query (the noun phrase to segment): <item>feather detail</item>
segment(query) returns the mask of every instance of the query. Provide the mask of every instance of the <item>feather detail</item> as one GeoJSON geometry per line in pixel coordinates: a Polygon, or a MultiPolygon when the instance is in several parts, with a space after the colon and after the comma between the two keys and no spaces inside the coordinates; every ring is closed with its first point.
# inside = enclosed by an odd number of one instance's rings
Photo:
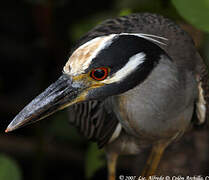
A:
{"type": "Polygon", "coordinates": [[[116,128],[118,123],[117,119],[114,115],[113,113],[106,112],[102,101],[88,101],[90,102],[85,102],[78,104],[74,105],[74,106],[69,108],[69,112],[70,116],[69,120],[71,124],[77,128],[81,134],[85,136],[88,140],[91,140],[98,143],[99,148],[101,148],[106,144],[108,143],[112,136],[116,128]]]}

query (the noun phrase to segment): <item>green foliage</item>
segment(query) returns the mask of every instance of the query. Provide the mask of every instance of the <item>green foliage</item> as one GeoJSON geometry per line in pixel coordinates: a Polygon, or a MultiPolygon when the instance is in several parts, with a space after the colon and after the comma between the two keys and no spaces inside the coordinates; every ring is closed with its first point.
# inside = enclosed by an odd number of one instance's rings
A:
{"type": "Polygon", "coordinates": [[[48,126],[48,133],[61,140],[61,141],[64,140],[68,141],[72,143],[72,142],[78,145],[79,143],[80,145],[83,141],[83,138],[79,135],[77,129],[69,124],[68,119],[69,118],[67,114],[67,109],[66,111],[58,112],[53,116],[52,120],[50,125],[46,125],[48,126]]]}
{"type": "Polygon", "coordinates": [[[118,9],[122,9],[126,8],[130,9],[134,11],[139,10],[143,11],[143,10],[147,11],[146,10],[158,9],[161,7],[161,0],[133,0],[129,1],[131,0],[116,0],[116,3],[115,3],[118,9]]]}
{"type": "Polygon", "coordinates": [[[96,22],[88,20],[88,22],[85,18],[85,20],[82,20],[71,26],[71,30],[70,33],[71,39],[75,42],[80,38],[88,31],[96,25],[96,22]]]}
{"type": "Polygon", "coordinates": [[[99,150],[97,146],[95,143],[91,143],[89,146],[89,147],[86,154],[85,169],[86,176],[89,180],[92,177],[97,170],[105,166],[105,159],[103,158],[104,154],[104,150],[103,152],[100,148],[99,150]]]}
{"type": "MultiPolygon", "coordinates": [[[[176,12],[176,9],[172,6],[171,1],[165,0],[130,0],[115,0],[115,6],[117,10],[118,11],[120,12],[124,10],[122,9],[127,9],[131,11],[131,13],[136,13],[145,12],[156,13],[161,14],[167,17],[170,17],[175,18],[178,16],[176,12]]],[[[126,13],[125,15],[127,15],[126,13]]]]}
{"type": "Polygon", "coordinates": [[[208,51],[209,45],[209,34],[206,33],[204,37],[204,46],[202,46],[203,55],[203,59],[207,66],[208,70],[209,73],[209,49],[208,51]]]}
{"type": "Polygon", "coordinates": [[[21,180],[22,178],[21,173],[19,172],[21,172],[16,162],[9,157],[5,155],[1,154],[0,155],[0,180],[21,180]]]}
{"type": "Polygon", "coordinates": [[[172,2],[178,11],[180,15],[193,25],[200,29],[204,31],[209,32],[209,1],[207,0],[172,0],[172,2]]]}
{"type": "Polygon", "coordinates": [[[94,15],[95,16],[90,16],[80,20],[81,21],[77,22],[70,27],[70,32],[69,34],[71,39],[75,42],[79,39],[87,32],[100,23],[106,19],[110,18],[114,16],[114,13],[110,12],[101,12],[94,15]]]}
{"type": "Polygon", "coordinates": [[[124,16],[128,15],[132,13],[132,10],[129,8],[124,8],[126,9],[122,9],[119,14],[119,16],[124,16]]]}

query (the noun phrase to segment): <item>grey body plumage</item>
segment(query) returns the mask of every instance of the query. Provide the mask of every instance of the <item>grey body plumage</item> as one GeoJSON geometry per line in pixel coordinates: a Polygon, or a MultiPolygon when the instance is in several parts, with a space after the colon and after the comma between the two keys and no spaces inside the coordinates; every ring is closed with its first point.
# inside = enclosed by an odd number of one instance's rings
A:
{"type": "Polygon", "coordinates": [[[205,93],[204,89],[208,89],[208,77],[205,65],[200,57],[190,36],[177,25],[170,20],[159,15],[145,13],[143,14],[134,14],[105,21],[91,30],[84,36],[80,40],[76,45],[71,54],[69,59],[64,68],[62,77],[21,111],[11,123],[6,131],[10,131],[16,129],[24,124],[44,117],[51,114],[57,110],[70,106],[70,123],[77,127],[83,135],[89,139],[97,142],[100,148],[105,146],[108,156],[108,161],[109,179],[114,179],[115,175],[114,168],[118,154],[137,154],[144,146],[152,145],[153,149],[149,160],[142,175],[146,177],[153,174],[156,169],[162,154],[167,145],[175,139],[183,134],[191,124],[192,117],[196,111],[199,119],[199,123],[203,123],[207,115],[208,97],[205,93]]]}

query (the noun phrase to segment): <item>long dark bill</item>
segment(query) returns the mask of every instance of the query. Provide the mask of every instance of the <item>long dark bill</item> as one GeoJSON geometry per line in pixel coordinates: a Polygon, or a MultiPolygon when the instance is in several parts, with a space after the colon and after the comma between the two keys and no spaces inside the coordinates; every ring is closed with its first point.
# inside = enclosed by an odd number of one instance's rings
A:
{"type": "Polygon", "coordinates": [[[83,89],[85,89],[83,85],[81,84],[73,84],[71,79],[70,77],[66,75],[62,75],[56,82],[50,85],[47,89],[28,104],[13,120],[8,126],[5,132],[8,132],[16,129],[23,126],[24,125],[40,120],[50,115],[58,110],[62,109],[68,105],[74,104],[79,97],[83,89]]]}

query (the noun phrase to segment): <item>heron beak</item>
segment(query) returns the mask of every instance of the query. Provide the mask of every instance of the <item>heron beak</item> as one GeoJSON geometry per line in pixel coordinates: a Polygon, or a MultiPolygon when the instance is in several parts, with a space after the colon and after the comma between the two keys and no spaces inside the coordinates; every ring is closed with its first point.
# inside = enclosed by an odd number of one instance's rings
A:
{"type": "Polygon", "coordinates": [[[85,100],[85,95],[84,90],[86,89],[84,83],[80,82],[73,82],[71,77],[67,75],[62,75],[56,82],[52,84],[43,92],[28,104],[13,120],[8,126],[6,130],[4,131],[7,132],[12,131],[23,126],[34,122],[42,119],[52,114],[57,111],[76,103],[85,100]]]}

